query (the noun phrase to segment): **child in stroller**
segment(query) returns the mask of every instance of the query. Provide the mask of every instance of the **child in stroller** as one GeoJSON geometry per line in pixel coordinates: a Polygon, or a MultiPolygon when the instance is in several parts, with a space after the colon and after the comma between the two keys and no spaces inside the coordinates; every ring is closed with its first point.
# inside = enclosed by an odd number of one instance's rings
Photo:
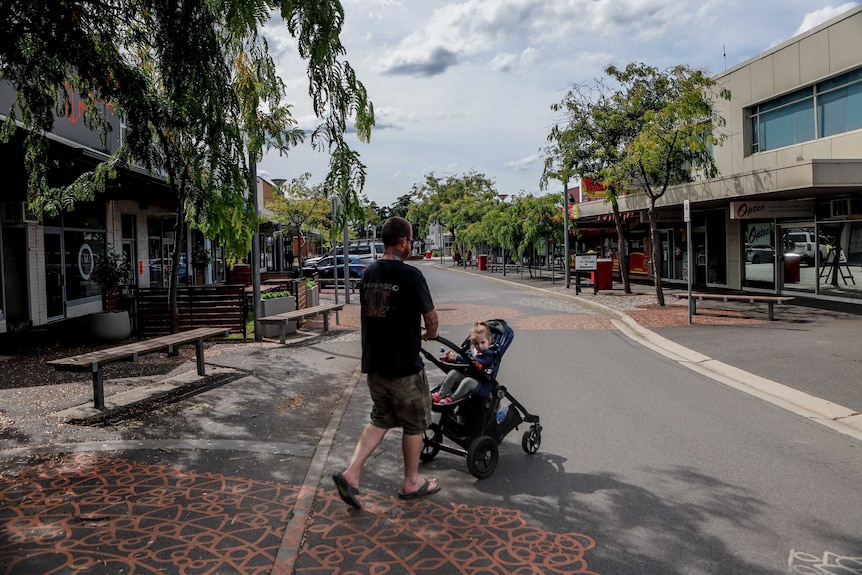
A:
{"type": "MultiPolygon", "coordinates": [[[[489,368],[495,374],[499,366],[500,354],[498,353],[499,347],[495,341],[490,328],[486,323],[480,321],[475,324],[471,330],[469,337],[469,345],[463,356],[453,350],[442,350],[441,361],[451,363],[472,363],[475,368],[482,372],[489,368]]],[[[449,404],[462,398],[479,387],[481,383],[475,378],[470,376],[464,371],[457,369],[452,369],[446,376],[438,392],[432,393],[432,402],[436,404],[449,404]]],[[[488,382],[485,378],[481,378],[487,387],[488,382]]]]}
{"type": "MultiPolygon", "coordinates": [[[[490,476],[496,467],[498,460],[498,446],[509,432],[525,421],[531,424],[522,439],[522,447],[529,455],[537,452],[541,442],[541,427],[538,416],[529,413],[496,379],[501,359],[514,337],[514,333],[504,320],[496,319],[478,323],[486,326],[494,340],[485,352],[491,358],[486,364],[472,361],[447,361],[448,359],[472,357],[470,350],[474,332],[460,347],[441,337],[436,340],[452,350],[437,358],[422,348],[422,354],[447,374],[446,380],[462,382],[471,377],[477,384],[470,390],[466,390],[464,395],[456,398],[460,390],[453,394],[451,401],[432,403],[432,410],[440,415],[439,420],[431,425],[423,436],[423,449],[420,457],[422,461],[431,461],[441,450],[466,457],[468,469],[474,476],[480,479],[490,476]],[[504,399],[508,401],[504,417],[498,422],[497,415],[504,399]],[[443,444],[445,437],[453,441],[458,447],[443,444]],[[458,372],[450,379],[451,372],[458,372]]],[[[444,383],[431,391],[440,395],[444,383]]]]}

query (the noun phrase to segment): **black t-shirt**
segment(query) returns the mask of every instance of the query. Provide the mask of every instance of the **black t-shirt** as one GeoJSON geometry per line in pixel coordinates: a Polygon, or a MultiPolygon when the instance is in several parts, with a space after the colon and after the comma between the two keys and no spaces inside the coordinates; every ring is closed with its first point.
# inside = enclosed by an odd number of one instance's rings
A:
{"type": "Polygon", "coordinates": [[[425,278],[418,269],[397,260],[381,260],[374,261],[366,270],[360,285],[362,336],[362,372],[378,374],[390,378],[405,377],[419,372],[424,365],[420,355],[421,339],[421,316],[433,310],[434,306],[425,278]]]}

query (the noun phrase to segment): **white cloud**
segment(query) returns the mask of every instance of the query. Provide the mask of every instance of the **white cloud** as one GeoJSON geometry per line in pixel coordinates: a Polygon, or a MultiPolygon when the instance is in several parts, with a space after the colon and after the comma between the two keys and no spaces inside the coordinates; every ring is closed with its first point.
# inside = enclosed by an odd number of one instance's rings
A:
{"type": "Polygon", "coordinates": [[[826,6],[818,10],[805,14],[801,24],[797,30],[793,32],[793,36],[800,34],[817,26],[857,6],[858,2],[848,2],[835,7],[831,6],[826,6]]]}
{"type": "Polygon", "coordinates": [[[505,167],[511,168],[517,171],[522,171],[533,167],[537,164],[542,162],[542,157],[538,154],[534,154],[527,157],[504,163],[505,167]]]}

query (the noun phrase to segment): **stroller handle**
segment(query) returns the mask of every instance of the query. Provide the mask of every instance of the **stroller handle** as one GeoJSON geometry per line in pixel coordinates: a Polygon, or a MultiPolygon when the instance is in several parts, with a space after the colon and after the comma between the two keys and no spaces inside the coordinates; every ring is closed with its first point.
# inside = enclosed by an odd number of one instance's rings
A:
{"type": "Polygon", "coordinates": [[[461,347],[460,346],[441,336],[439,336],[433,341],[437,341],[441,343],[454,351],[460,351],[461,347]]]}
{"type": "MultiPolygon", "coordinates": [[[[453,363],[442,361],[423,347],[420,347],[420,351],[423,356],[434,364],[439,368],[447,371],[455,366],[463,366],[463,363],[453,363]]],[[[433,340],[425,340],[428,341],[437,341],[454,351],[459,352],[461,351],[461,347],[449,340],[441,336],[439,336],[433,340]]]]}

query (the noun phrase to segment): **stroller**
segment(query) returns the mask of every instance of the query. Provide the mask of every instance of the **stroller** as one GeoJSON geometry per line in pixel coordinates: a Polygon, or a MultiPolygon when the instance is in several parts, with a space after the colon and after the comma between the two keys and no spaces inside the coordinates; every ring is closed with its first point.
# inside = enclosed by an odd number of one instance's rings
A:
{"type": "MultiPolygon", "coordinates": [[[[489,369],[481,370],[471,363],[452,363],[441,360],[423,348],[422,354],[446,373],[454,369],[478,380],[481,384],[467,396],[448,404],[433,404],[432,411],[440,414],[439,421],[432,424],[423,436],[423,448],[419,458],[423,461],[432,461],[441,450],[466,457],[468,469],[473,476],[479,479],[488,478],[494,471],[498,462],[498,446],[507,434],[524,422],[532,424],[522,437],[522,449],[529,454],[535,454],[541,445],[541,428],[539,416],[528,413],[524,407],[510,395],[506,388],[495,380],[500,360],[514,337],[513,331],[503,319],[486,320],[497,345],[498,358],[489,369]],[[498,423],[497,415],[504,399],[508,401],[508,409],[503,420],[498,423]],[[444,438],[452,441],[456,446],[444,445],[444,438]]],[[[460,347],[439,336],[436,340],[465,358],[470,345],[469,337],[460,347]]],[[[432,392],[440,389],[438,385],[432,392]]]]}

